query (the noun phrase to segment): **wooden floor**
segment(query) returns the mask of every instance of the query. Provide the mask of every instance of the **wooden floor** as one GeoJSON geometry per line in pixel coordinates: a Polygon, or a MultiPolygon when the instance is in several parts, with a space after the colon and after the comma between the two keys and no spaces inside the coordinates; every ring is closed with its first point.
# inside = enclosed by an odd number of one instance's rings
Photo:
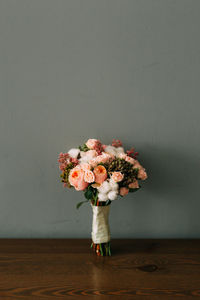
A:
{"type": "Polygon", "coordinates": [[[200,240],[112,240],[112,257],[97,257],[90,248],[90,240],[56,239],[0,239],[0,299],[4,300],[19,299],[86,299],[109,299],[113,300],[130,299],[191,299],[200,297],[200,240]]]}

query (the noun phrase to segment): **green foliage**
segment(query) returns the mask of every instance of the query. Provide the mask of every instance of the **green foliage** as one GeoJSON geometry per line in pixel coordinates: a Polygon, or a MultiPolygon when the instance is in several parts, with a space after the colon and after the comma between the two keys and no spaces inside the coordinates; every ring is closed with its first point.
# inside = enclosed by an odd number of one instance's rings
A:
{"type": "Polygon", "coordinates": [[[90,185],[89,185],[86,190],[84,194],[85,198],[89,200],[97,201],[98,197],[98,190],[94,188],[90,185]]]}
{"type": "Polygon", "coordinates": [[[81,145],[83,146],[79,146],[79,150],[81,151],[88,152],[86,151],[90,150],[87,146],[86,144],[81,145]]]}
{"type": "Polygon", "coordinates": [[[93,188],[90,184],[85,191],[84,194],[84,195],[87,200],[83,201],[78,203],[76,207],[77,209],[84,203],[88,202],[89,201],[93,201],[96,205],[98,198],[98,193],[97,189],[93,188]]]}

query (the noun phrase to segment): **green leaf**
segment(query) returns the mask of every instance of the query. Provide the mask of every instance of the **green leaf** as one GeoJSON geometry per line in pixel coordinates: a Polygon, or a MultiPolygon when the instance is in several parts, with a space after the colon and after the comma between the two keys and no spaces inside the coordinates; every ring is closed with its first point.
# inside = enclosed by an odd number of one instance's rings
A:
{"type": "Polygon", "coordinates": [[[93,198],[93,194],[91,190],[89,189],[87,189],[85,193],[84,194],[84,195],[87,200],[91,200],[93,198]]]}
{"type": "Polygon", "coordinates": [[[85,143],[83,146],[79,146],[79,150],[81,151],[88,152],[86,151],[90,150],[85,143]]]}
{"type": "Polygon", "coordinates": [[[79,202],[76,206],[77,209],[79,209],[79,207],[84,203],[86,203],[90,200],[87,200],[79,202]]]}

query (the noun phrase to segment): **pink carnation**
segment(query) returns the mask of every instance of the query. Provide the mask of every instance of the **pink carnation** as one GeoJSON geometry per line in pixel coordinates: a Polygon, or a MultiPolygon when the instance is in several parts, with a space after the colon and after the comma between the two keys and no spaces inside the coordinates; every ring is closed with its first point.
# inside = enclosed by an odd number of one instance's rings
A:
{"type": "Polygon", "coordinates": [[[87,171],[89,170],[85,171],[84,179],[87,183],[91,183],[95,181],[95,177],[93,172],[91,171],[87,171]]]}
{"type": "Polygon", "coordinates": [[[121,172],[113,172],[111,177],[113,181],[117,182],[121,182],[123,180],[124,176],[121,172]]]}
{"type": "Polygon", "coordinates": [[[123,196],[127,195],[129,193],[129,189],[125,187],[121,187],[120,190],[120,195],[123,196]]]}

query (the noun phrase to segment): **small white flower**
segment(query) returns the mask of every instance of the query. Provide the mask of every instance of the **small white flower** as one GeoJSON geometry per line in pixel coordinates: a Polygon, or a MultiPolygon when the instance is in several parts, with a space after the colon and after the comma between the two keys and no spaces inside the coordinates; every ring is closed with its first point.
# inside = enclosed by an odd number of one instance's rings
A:
{"type": "Polygon", "coordinates": [[[75,148],[73,148],[69,150],[68,153],[72,158],[77,158],[80,152],[80,150],[75,148]]]}
{"type": "Polygon", "coordinates": [[[116,199],[118,194],[117,191],[110,191],[108,194],[108,195],[109,200],[113,200],[112,201],[116,199]]]}
{"type": "Polygon", "coordinates": [[[107,201],[108,199],[108,195],[103,193],[99,193],[98,196],[99,201],[107,201]]]}

